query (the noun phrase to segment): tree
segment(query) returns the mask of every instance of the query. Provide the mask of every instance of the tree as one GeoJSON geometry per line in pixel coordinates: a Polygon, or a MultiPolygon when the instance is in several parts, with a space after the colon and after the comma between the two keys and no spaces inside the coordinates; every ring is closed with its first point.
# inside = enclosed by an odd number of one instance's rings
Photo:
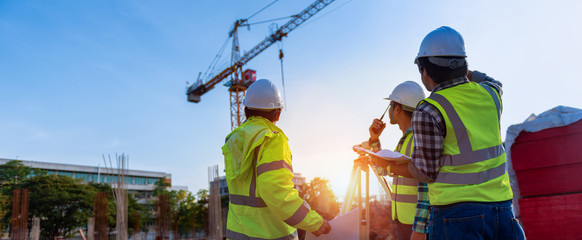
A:
{"type": "Polygon", "coordinates": [[[194,195],[190,192],[180,190],[174,195],[176,198],[177,204],[175,205],[175,209],[173,209],[174,215],[173,213],[174,219],[175,229],[181,236],[185,236],[189,232],[193,230],[195,226],[195,213],[194,209],[196,204],[196,200],[194,195]]]}
{"type": "MultiPolygon", "coordinates": [[[[0,206],[7,206],[11,205],[9,197],[0,192],[0,206]]],[[[5,216],[7,216],[8,211],[9,210],[3,207],[0,207],[0,220],[5,218],[5,216]]],[[[4,229],[3,225],[4,227],[3,221],[0,221],[0,232],[4,229]]]]}
{"type": "Polygon", "coordinates": [[[196,230],[203,230],[207,232],[208,222],[208,207],[209,199],[208,190],[204,189],[200,189],[196,194],[196,202],[195,206],[193,210],[194,211],[195,227],[196,230]]]}
{"type": "Polygon", "coordinates": [[[167,189],[172,186],[171,185],[171,184],[167,182],[165,177],[164,177],[156,182],[155,183],[155,187],[153,192],[153,196],[157,196],[161,194],[165,194],[170,193],[170,190],[167,189]]]}
{"type": "Polygon", "coordinates": [[[144,229],[145,225],[147,216],[147,211],[146,207],[138,203],[136,199],[130,194],[128,196],[128,227],[129,233],[131,236],[134,232],[133,233],[134,226],[138,225],[140,229],[144,229]]]}
{"type": "Polygon", "coordinates": [[[88,218],[92,214],[93,201],[93,197],[96,191],[93,187],[79,183],[70,177],[54,175],[41,175],[24,180],[22,184],[22,188],[29,188],[29,211],[31,216],[35,216],[41,218],[41,233],[44,238],[53,239],[57,236],[63,236],[67,238],[73,235],[75,229],[85,225],[88,218]]]}
{"type": "Polygon", "coordinates": [[[21,183],[29,176],[34,176],[39,175],[47,173],[39,169],[31,168],[22,164],[22,161],[14,160],[0,165],[0,230],[4,229],[3,226],[9,226],[10,218],[12,214],[12,201],[11,201],[14,189],[21,188],[21,183]]]}
{"type": "MultiPolygon", "coordinates": [[[[133,234],[133,229],[136,223],[139,224],[139,228],[142,229],[151,221],[151,217],[146,207],[138,203],[136,199],[130,194],[128,194],[128,234],[131,235],[133,234]]],[[[95,189],[95,192],[104,192],[108,194],[107,212],[108,220],[108,226],[110,230],[114,229],[116,225],[116,213],[117,215],[116,203],[113,197],[113,190],[110,184],[102,183],[94,183],[92,182],[87,184],[91,186],[95,189]]]]}
{"type": "MultiPolygon", "coordinates": [[[[169,211],[168,214],[172,224],[171,228],[179,235],[183,236],[189,232],[192,231],[206,230],[208,219],[208,190],[199,190],[195,195],[190,192],[181,190],[177,191],[167,189],[171,185],[165,181],[165,178],[155,183],[155,188],[153,194],[155,196],[168,195],[168,207],[169,211]]],[[[225,201],[228,205],[228,200],[225,201]]]]}
{"type": "Polygon", "coordinates": [[[339,212],[339,203],[329,184],[329,180],[316,177],[310,183],[306,184],[303,191],[299,192],[300,196],[310,205],[312,209],[318,212],[324,219],[329,220],[333,219],[339,212]]]}
{"type": "Polygon", "coordinates": [[[16,185],[20,181],[24,180],[26,178],[31,175],[38,175],[44,173],[42,170],[33,168],[23,165],[21,161],[13,160],[1,165],[0,166],[0,184],[4,186],[5,185],[16,185]]]}

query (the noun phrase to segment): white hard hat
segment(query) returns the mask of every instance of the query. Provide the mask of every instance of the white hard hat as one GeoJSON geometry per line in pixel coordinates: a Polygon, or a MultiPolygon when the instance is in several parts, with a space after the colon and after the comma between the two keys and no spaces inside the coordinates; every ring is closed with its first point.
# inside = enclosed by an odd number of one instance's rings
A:
{"type": "Polygon", "coordinates": [[[272,109],[283,108],[283,104],[277,87],[270,81],[266,79],[260,79],[251,84],[247,90],[242,104],[247,107],[253,109],[272,109]]]}
{"type": "Polygon", "coordinates": [[[414,110],[420,101],[424,99],[425,95],[423,90],[421,86],[415,82],[411,81],[405,81],[394,88],[394,89],[388,98],[384,98],[384,99],[393,101],[401,104],[409,108],[408,110],[414,110]]]}
{"type": "Polygon", "coordinates": [[[417,59],[421,57],[442,56],[449,56],[466,57],[464,41],[460,33],[453,29],[447,26],[443,26],[427,34],[422,42],[418,53],[415,59],[416,64],[417,59]]]}

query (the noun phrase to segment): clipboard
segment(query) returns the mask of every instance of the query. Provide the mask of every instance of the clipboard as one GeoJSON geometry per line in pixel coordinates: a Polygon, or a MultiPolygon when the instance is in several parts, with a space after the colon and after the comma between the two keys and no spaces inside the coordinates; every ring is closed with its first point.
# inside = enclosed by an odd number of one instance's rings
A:
{"type": "Polygon", "coordinates": [[[407,163],[411,161],[411,158],[403,154],[386,149],[383,149],[377,152],[372,151],[358,146],[354,146],[353,149],[357,152],[363,152],[370,155],[384,160],[391,161],[397,163],[407,163]],[[404,155],[405,159],[400,158],[404,155]]]}

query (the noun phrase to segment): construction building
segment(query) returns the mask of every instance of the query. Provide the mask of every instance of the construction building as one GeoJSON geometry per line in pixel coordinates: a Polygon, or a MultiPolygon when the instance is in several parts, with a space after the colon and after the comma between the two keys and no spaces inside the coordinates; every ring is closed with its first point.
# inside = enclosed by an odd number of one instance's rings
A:
{"type": "MultiPolygon", "coordinates": [[[[20,160],[24,166],[40,169],[46,171],[49,175],[52,174],[72,177],[75,179],[79,179],[83,182],[105,183],[113,185],[117,180],[116,169],[97,166],[89,166],[68,164],[20,160]]],[[[163,179],[171,185],[171,174],[162,172],[147,171],[141,170],[133,170],[127,169],[127,191],[141,204],[146,204],[152,197],[153,191],[157,182],[163,179]]],[[[16,159],[10,159],[0,158],[0,165],[16,159]]],[[[174,188],[181,190],[187,190],[187,188],[182,186],[174,186],[174,188]]]]}

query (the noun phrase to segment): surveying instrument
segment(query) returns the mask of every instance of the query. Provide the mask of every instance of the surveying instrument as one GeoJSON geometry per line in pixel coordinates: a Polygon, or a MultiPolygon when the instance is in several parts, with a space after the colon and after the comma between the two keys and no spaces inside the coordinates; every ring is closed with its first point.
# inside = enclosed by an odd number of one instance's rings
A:
{"type": "Polygon", "coordinates": [[[340,216],[349,212],[353,206],[353,202],[357,196],[358,220],[358,240],[369,240],[370,232],[370,216],[369,177],[370,167],[390,200],[392,192],[385,178],[379,174],[378,170],[373,164],[372,166],[371,157],[369,151],[366,151],[358,146],[354,146],[352,149],[358,153],[358,158],[354,160],[354,163],[347,191],[340,212],[340,216]],[[362,199],[362,192],[361,179],[362,171],[365,172],[365,200],[362,199]],[[356,196],[356,188],[357,190],[357,194],[356,196]]]}

